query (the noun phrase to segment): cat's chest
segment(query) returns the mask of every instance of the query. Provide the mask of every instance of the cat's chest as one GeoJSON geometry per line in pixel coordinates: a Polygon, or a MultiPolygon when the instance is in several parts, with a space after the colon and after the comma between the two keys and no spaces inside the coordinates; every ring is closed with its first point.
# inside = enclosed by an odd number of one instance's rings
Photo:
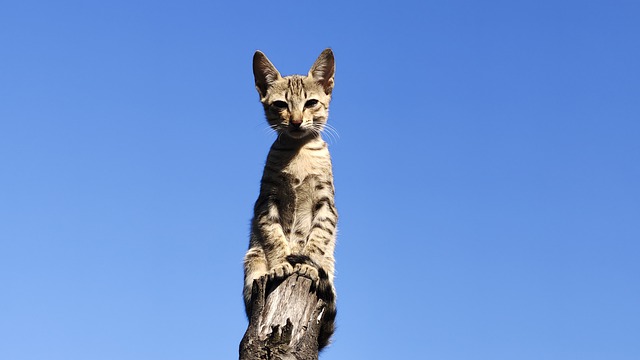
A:
{"type": "Polygon", "coordinates": [[[311,179],[315,179],[323,177],[330,173],[330,163],[328,151],[324,148],[318,149],[301,149],[284,168],[283,171],[292,180],[294,188],[299,186],[311,179]]]}

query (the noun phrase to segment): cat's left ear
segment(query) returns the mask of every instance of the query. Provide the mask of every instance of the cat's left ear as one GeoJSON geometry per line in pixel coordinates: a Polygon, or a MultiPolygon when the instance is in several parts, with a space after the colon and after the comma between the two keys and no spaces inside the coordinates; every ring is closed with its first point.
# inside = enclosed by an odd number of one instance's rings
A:
{"type": "Polygon", "coordinates": [[[330,95],[334,86],[335,62],[333,53],[331,49],[327,48],[321,53],[311,68],[308,74],[311,77],[322,85],[327,95],[330,95]]]}
{"type": "Polygon", "coordinates": [[[253,58],[253,69],[256,88],[258,91],[261,99],[265,97],[268,89],[273,83],[282,77],[275,67],[269,60],[264,53],[260,51],[256,51],[253,58]]]}

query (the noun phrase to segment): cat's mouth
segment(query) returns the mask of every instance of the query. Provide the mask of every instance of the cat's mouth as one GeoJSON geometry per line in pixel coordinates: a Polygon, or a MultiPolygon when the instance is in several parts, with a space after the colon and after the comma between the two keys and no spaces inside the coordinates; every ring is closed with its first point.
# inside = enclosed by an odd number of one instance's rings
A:
{"type": "Polygon", "coordinates": [[[298,128],[291,128],[293,129],[288,129],[287,131],[289,135],[295,138],[298,138],[304,136],[307,132],[307,130],[306,129],[298,128]]]}
{"type": "Polygon", "coordinates": [[[298,139],[304,137],[309,133],[308,129],[300,127],[291,127],[286,129],[286,134],[292,138],[298,139]]]}

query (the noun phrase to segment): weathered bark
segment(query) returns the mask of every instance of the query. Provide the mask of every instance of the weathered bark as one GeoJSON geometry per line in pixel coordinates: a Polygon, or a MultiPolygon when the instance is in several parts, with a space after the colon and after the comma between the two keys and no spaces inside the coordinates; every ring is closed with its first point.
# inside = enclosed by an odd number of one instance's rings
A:
{"type": "Polygon", "coordinates": [[[314,284],[309,278],[293,274],[283,280],[268,280],[266,276],[254,282],[252,292],[252,303],[248,328],[240,344],[240,360],[318,360],[318,336],[321,324],[322,315],[325,310],[325,303],[317,297],[314,284]]]}

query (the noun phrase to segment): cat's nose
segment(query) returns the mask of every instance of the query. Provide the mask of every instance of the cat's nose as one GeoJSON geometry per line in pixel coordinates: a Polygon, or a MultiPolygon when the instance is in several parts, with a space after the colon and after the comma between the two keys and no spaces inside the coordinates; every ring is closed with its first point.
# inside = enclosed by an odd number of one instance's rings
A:
{"type": "Polygon", "coordinates": [[[300,127],[302,123],[302,119],[292,119],[290,123],[291,123],[292,127],[297,128],[299,128],[300,127]]]}

